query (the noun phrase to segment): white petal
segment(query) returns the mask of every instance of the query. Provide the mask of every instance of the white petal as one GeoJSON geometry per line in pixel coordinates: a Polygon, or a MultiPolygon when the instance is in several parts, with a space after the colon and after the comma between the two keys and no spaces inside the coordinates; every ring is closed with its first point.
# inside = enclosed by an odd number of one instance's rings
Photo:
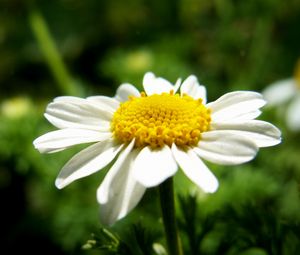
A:
{"type": "Polygon", "coordinates": [[[85,108],[90,107],[93,109],[99,109],[103,111],[107,111],[112,113],[115,111],[115,107],[112,107],[114,99],[109,97],[103,96],[94,96],[86,98],[82,98],[71,96],[59,96],[61,97],[57,97],[52,101],[55,103],[59,103],[69,105],[74,105],[80,108],[80,107],[85,108]],[[102,100],[93,100],[97,98],[102,98],[102,100]]]}
{"type": "Polygon", "coordinates": [[[262,112],[259,110],[255,110],[241,115],[235,116],[234,121],[245,121],[252,120],[256,118],[261,115],[262,112]]]}
{"type": "Polygon", "coordinates": [[[174,89],[174,93],[176,93],[181,85],[182,79],[180,78],[178,78],[173,88],[174,89]]]}
{"type": "Polygon", "coordinates": [[[85,99],[77,97],[71,96],[62,96],[54,98],[53,102],[67,103],[76,104],[84,103],[85,101],[85,99]]]}
{"type": "Polygon", "coordinates": [[[194,183],[204,190],[205,192],[212,193],[216,191],[218,187],[218,181],[214,175],[212,173],[197,155],[190,149],[188,151],[184,151],[180,149],[174,144],[172,146],[172,151],[175,158],[177,162],[182,169],[186,176],[191,179],[194,183]]]}
{"type": "Polygon", "coordinates": [[[192,75],[185,80],[181,86],[181,95],[184,94],[186,94],[194,98],[194,99],[198,99],[200,98],[202,99],[204,104],[206,103],[206,88],[198,83],[196,76],[192,75]]]}
{"type": "Polygon", "coordinates": [[[213,121],[224,121],[236,119],[242,119],[240,118],[246,119],[246,115],[247,116],[252,118],[251,112],[256,111],[267,103],[263,99],[261,94],[255,92],[245,91],[238,91],[236,92],[231,92],[224,95],[215,101],[208,104],[207,103],[207,107],[211,109],[212,113],[212,117],[213,121]]]}
{"type": "MultiPolygon", "coordinates": [[[[104,204],[108,202],[109,200],[111,182],[113,181],[116,174],[117,175],[120,171],[124,174],[129,171],[129,166],[131,166],[132,162],[136,156],[137,155],[136,150],[133,150],[134,145],[136,140],[132,140],[120,153],[120,154],[115,162],[108,172],[105,178],[105,179],[100,186],[97,191],[97,199],[100,204],[104,204]],[[126,164],[126,171],[122,171],[122,169],[124,170],[126,164]]],[[[121,178],[120,180],[116,180],[114,181],[118,181],[123,182],[121,178]]]]}
{"type": "Polygon", "coordinates": [[[281,142],[281,134],[280,130],[273,125],[267,122],[258,120],[248,120],[250,121],[234,122],[224,122],[212,123],[211,126],[212,130],[221,130],[229,135],[232,134],[242,135],[246,137],[253,142],[259,147],[266,147],[275,145],[281,142]]]}
{"type": "Polygon", "coordinates": [[[287,124],[289,128],[293,131],[297,131],[300,130],[300,94],[298,94],[295,99],[296,100],[293,100],[291,104],[288,108],[287,115],[287,124]]]}
{"type": "Polygon", "coordinates": [[[108,139],[113,135],[109,132],[103,133],[97,131],[80,129],[61,129],[63,130],[58,130],[47,133],[37,138],[33,143],[36,149],[37,149],[42,153],[48,153],[55,152],[59,150],[62,150],[74,145],[79,144],[85,143],[96,142],[108,139]]]}
{"type": "Polygon", "coordinates": [[[45,117],[55,126],[59,128],[82,128],[94,130],[105,131],[110,131],[110,121],[112,117],[112,113],[105,110],[102,110],[93,105],[92,103],[82,99],[82,102],[77,104],[68,103],[60,102],[54,102],[49,104],[46,110],[45,117]]]}
{"type": "Polygon", "coordinates": [[[286,79],[273,83],[266,88],[262,93],[268,104],[268,106],[278,105],[282,104],[286,102],[294,96],[297,91],[297,87],[296,83],[294,79],[286,79]]]}
{"type": "Polygon", "coordinates": [[[120,103],[119,101],[114,98],[112,98],[104,96],[90,96],[92,97],[87,97],[87,100],[92,102],[93,103],[97,104],[98,107],[103,109],[105,106],[105,108],[109,108],[110,111],[113,112],[119,107],[120,103]]]}
{"type": "Polygon", "coordinates": [[[121,152],[117,160],[112,167],[108,172],[104,180],[98,189],[97,193],[97,197],[98,201],[101,205],[101,219],[102,223],[107,224],[111,224],[127,215],[137,204],[140,201],[145,191],[147,189],[137,182],[132,175],[132,166],[137,153],[136,149],[132,151],[134,143],[134,140],[125,150],[121,152]]]}
{"type": "Polygon", "coordinates": [[[121,149],[123,145],[115,144],[110,139],[105,141],[96,143],[97,144],[92,145],[78,153],[74,157],[70,159],[62,169],[59,174],[56,180],[55,185],[60,189],[66,186],[77,179],[85,177],[94,173],[103,168],[110,163],[121,149]]]}
{"type": "Polygon", "coordinates": [[[137,181],[141,183],[144,187],[152,187],[158,185],[168,178],[172,176],[176,173],[177,169],[177,165],[173,157],[170,149],[168,146],[164,146],[164,147],[160,149],[154,150],[148,147],[143,148],[137,157],[134,163],[133,168],[133,174],[137,181]]]}
{"type": "Polygon", "coordinates": [[[198,147],[192,148],[198,155],[204,159],[217,164],[228,165],[234,165],[244,163],[254,158],[258,150],[258,148],[255,143],[245,137],[240,135],[230,134],[226,131],[211,131],[202,134],[198,147]]]}
{"type": "Polygon", "coordinates": [[[132,85],[127,83],[123,83],[125,84],[120,85],[115,96],[115,99],[121,102],[123,102],[128,101],[129,97],[129,96],[140,97],[140,92],[132,85]]]}
{"type": "Polygon", "coordinates": [[[145,74],[143,80],[143,86],[145,91],[148,96],[154,94],[160,94],[164,92],[169,93],[172,89],[175,93],[174,89],[175,87],[168,81],[164,79],[159,77],[154,77],[156,76],[152,73],[149,72],[145,74]]]}

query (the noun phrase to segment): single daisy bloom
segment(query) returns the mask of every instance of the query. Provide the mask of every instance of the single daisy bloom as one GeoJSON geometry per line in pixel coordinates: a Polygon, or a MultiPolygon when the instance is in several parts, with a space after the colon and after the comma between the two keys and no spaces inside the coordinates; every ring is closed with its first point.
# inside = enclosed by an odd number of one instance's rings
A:
{"type": "Polygon", "coordinates": [[[267,101],[270,107],[274,106],[278,106],[287,104],[286,115],[286,123],[288,128],[293,131],[300,131],[300,113],[299,115],[300,107],[300,59],[296,66],[294,76],[291,78],[284,79],[273,83],[268,86],[263,92],[263,96],[267,101]]]}
{"type": "Polygon", "coordinates": [[[254,119],[261,114],[260,108],[266,103],[261,94],[249,91],[239,91],[228,93],[211,103],[206,104],[206,89],[198,83],[197,78],[191,74],[182,84],[179,78],[175,85],[162,78],[156,76],[152,73],[146,73],[143,80],[144,92],[139,92],[133,85],[123,84],[118,88],[115,97],[94,96],[83,99],[69,96],[56,98],[48,105],[45,115],[49,122],[59,129],[41,136],[34,141],[34,146],[42,153],[50,153],[63,150],[77,144],[88,143],[94,143],[70,159],[62,169],[57,178],[55,183],[58,188],[63,188],[75,180],[95,173],[115,160],[97,191],[97,199],[100,205],[102,223],[111,224],[125,216],[135,207],[142,197],[146,189],[159,185],[168,178],[173,176],[180,167],[187,177],[205,192],[212,193],[218,189],[218,180],[201,159],[218,164],[227,165],[234,165],[246,162],[254,158],[259,147],[268,147],[280,143],[280,131],[270,123],[254,119]]]}

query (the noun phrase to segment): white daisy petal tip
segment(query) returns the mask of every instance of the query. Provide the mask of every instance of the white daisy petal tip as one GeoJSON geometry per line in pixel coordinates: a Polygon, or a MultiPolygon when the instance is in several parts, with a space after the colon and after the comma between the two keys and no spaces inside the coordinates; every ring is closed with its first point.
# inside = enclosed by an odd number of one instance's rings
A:
{"type": "Polygon", "coordinates": [[[40,137],[37,138],[32,142],[35,149],[39,150],[39,143],[40,137]]]}
{"type": "Polygon", "coordinates": [[[162,148],[154,150],[148,147],[143,148],[138,155],[133,165],[133,175],[137,182],[138,182],[145,187],[149,188],[152,187],[157,186],[167,179],[175,174],[178,168],[178,167],[173,157],[170,149],[167,145],[162,148]]]}
{"type": "Polygon", "coordinates": [[[193,75],[188,76],[185,81],[185,82],[189,83],[190,86],[195,85],[193,84],[199,85],[198,80],[198,79],[195,75],[191,74],[193,75]]]}
{"type": "Polygon", "coordinates": [[[143,84],[147,84],[152,82],[156,77],[155,77],[154,73],[150,72],[149,72],[145,73],[145,74],[143,78],[143,84]]]}
{"type": "Polygon", "coordinates": [[[300,108],[300,94],[297,94],[288,107],[287,112],[286,118],[286,122],[288,127],[291,131],[296,132],[300,130],[300,116],[299,112],[300,108]]]}
{"type": "Polygon", "coordinates": [[[194,98],[194,99],[198,99],[201,98],[203,103],[205,104],[206,102],[206,89],[204,86],[200,85],[196,76],[195,75],[191,75],[182,83],[181,88],[181,95],[186,94],[194,98]]]}
{"type": "Polygon", "coordinates": [[[62,189],[68,185],[68,183],[65,183],[63,179],[59,178],[58,177],[55,181],[55,185],[58,189],[62,189]]]}
{"type": "Polygon", "coordinates": [[[262,94],[252,91],[236,91],[227,93],[216,100],[207,104],[207,107],[211,109],[213,121],[217,122],[224,121],[230,122],[235,121],[239,119],[249,120],[254,118],[258,112],[258,110],[266,104],[266,102],[263,98],[262,94]]]}
{"type": "Polygon", "coordinates": [[[282,80],[273,83],[266,87],[264,91],[262,92],[263,96],[267,102],[267,106],[271,107],[273,106],[280,105],[285,103],[294,97],[295,94],[297,94],[297,85],[295,80],[291,78],[282,80]]]}
{"type": "Polygon", "coordinates": [[[132,96],[138,97],[140,96],[140,92],[132,85],[128,83],[123,83],[125,84],[121,84],[118,88],[115,97],[115,99],[121,102],[127,101],[131,95],[132,96]]]}
{"type": "MultiPolygon", "coordinates": [[[[65,147],[61,147],[56,149],[52,148],[50,148],[47,146],[45,146],[44,142],[41,140],[43,140],[43,136],[41,136],[39,137],[33,141],[33,145],[35,149],[36,149],[41,153],[52,153],[64,150],[65,149],[66,149],[65,147]]],[[[49,133],[45,134],[46,135],[49,133]]]]}
{"type": "Polygon", "coordinates": [[[175,159],[178,164],[187,177],[206,193],[213,193],[217,190],[219,185],[217,178],[213,174],[203,162],[196,154],[192,148],[186,151],[179,148],[174,144],[172,146],[172,152],[175,159]]]}
{"type": "Polygon", "coordinates": [[[240,164],[245,163],[251,160],[255,157],[257,153],[259,148],[255,142],[249,137],[251,135],[243,135],[239,132],[237,132],[230,130],[215,130],[203,134],[202,139],[199,143],[197,147],[193,148],[193,151],[200,157],[210,162],[222,165],[236,165],[240,164]]]}
{"type": "Polygon", "coordinates": [[[152,72],[149,72],[145,74],[143,80],[143,86],[145,91],[148,96],[155,94],[168,93],[172,90],[176,89],[176,86],[173,86],[170,82],[165,79],[160,77],[156,77],[152,72]]]}
{"type": "Polygon", "coordinates": [[[280,130],[281,129],[279,129],[275,126],[271,124],[270,123],[271,128],[270,129],[270,133],[273,135],[274,143],[273,145],[276,145],[282,142],[282,134],[280,130]]]}
{"type": "Polygon", "coordinates": [[[111,133],[107,132],[101,132],[92,130],[76,129],[61,129],[59,130],[51,131],[37,138],[33,143],[36,149],[37,149],[41,152],[46,153],[51,153],[63,150],[72,146],[79,144],[95,142],[98,142],[102,140],[106,140],[111,137],[111,133]]]}
{"type": "Polygon", "coordinates": [[[110,140],[105,141],[96,143],[86,148],[73,156],[63,167],[58,175],[56,183],[57,187],[62,188],[76,180],[83,178],[97,172],[102,169],[110,163],[122,149],[123,145],[115,144],[110,140]]]}
{"type": "Polygon", "coordinates": [[[178,78],[174,86],[174,93],[176,93],[180,87],[181,85],[182,79],[180,78],[178,78]]]}
{"type": "Polygon", "coordinates": [[[207,193],[211,193],[211,194],[216,192],[218,190],[219,184],[218,180],[216,179],[212,180],[214,181],[210,181],[209,185],[208,183],[205,190],[203,190],[207,193]]]}
{"type": "Polygon", "coordinates": [[[103,104],[99,105],[92,102],[86,99],[78,98],[76,100],[64,99],[65,101],[60,100],[50,103],[47,107],[44,115],[48,121],[59,129],[70,128],[92,129],[97,130],[101,129],[103,125],[107,130],[107,126],[112,119],[113,113],[110,106],[107,106],[103,104]]]}
{"type": "Polygon", "coordinates": [[[132,165],[134,161],[137,154],[137,151],[133,149],[134,141],[132,141],[120,154],[118,158],[113,165],[109,170],[100,186],[97,191],[97,201],[101,206],[100,211],[100,215],[102,223],[110,225],[116,221],[124,217],[135,207],[142,197],[146,189],[135,180],[132,175],[132,165]]]}

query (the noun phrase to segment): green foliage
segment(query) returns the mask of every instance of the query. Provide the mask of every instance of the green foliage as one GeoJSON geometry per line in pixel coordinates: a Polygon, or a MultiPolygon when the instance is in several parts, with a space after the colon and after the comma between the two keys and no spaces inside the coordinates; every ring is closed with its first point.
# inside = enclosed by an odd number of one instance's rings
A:
{"type": "Polygon", "coordinates": [[[148,229],[144,228],[141,224],[133,224],[123,235],[123,239],[122,239],[112,232],[105,228],[100,229],[97,234],[93,234],[91,239],[86,242],[82,247],[84,250],[88,250],[93,249],[100,250],[100,254],[107,255],[111,254],[124,255],[149,255],[154,254],[153,245],[157,237],[157,233],[152,232],[148,229]]]}
{"type": "MultiPolygon", "coordinates": [[[[6,0],[0,2],[0,185],[2,233],[0,253],[5,254],[28,251],[32,254],[115,254],[138,255],[158,254],[153,248],[154,243],[165,246],[157,193],[154,189],[149,189],[141,202],[127,217],[108,229],[100,225],[95,192],[105,175],[106,170],[79,181],[62,190],[57,190],[53,183],[59,171],[66,161],[84,146],[49,155],[41,155],[33,148],[32,141],[40,135],[53,129],[43,117],[45,106],[56,96],[68,93],[59,82],[61,73],[67,73],[83,95],[103,94],[111,96],[122,81],[132,83],[141,89],[143,74],[149,70],[174,82],[180,77],[185,78],[192,73],[198,76],[201,83],[207,86],[209,100],[213,100],[226,92],[236,90],[253,90],[260,91],[271,82],[291,76],[296,62],[300,55],[300,14],[300,2],[295,0],[287,1],[278,0],[252,1],[220,0],[211,1],[197,0],[171,0],[161,1],[129,0],[101,1],[95,0],[81,1],[77,0],[31,1],[6,0]],[[60,69],[50,61],[33,31],[30,16],[33,10],[40,11],[63,65],[60,69]],[[96,234],[89,239],[90,233],[96,234]]],[[[263,118],[279,126],[283,132],[283,143],[277,147],[262,149],[255,160],[247,164],[233,167],[209,165],[220,181],[220,189],[214,194],[204,194],[179,173],[175,179],[176,187],[178,220],[185,254],[294,255],[300,250],[300,194],[299,133],[293,133],[286,129],[282,111],[267,110],[263,118]]]]}

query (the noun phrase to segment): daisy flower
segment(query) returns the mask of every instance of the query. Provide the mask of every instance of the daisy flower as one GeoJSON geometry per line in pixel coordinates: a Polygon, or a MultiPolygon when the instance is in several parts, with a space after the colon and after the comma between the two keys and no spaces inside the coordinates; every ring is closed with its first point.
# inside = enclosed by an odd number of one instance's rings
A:
{"type": "Polygon", "coordinates": [[[205,192],[212,193],[218,189],[218,180],[201,159],[218,164],[227,165],[234,165],[246,162],[254,158],[259,147],[266,147],[275,145],[280,142],[280,131],[270,123],[254,119],[261,114],[260,108],[266,103],[261,94],[249,91],[239,91],[228,93],[211,103],[206,104],[206,89],[198,83],[197,78],[191,74],[182,84],[179,78],[175,85],[160,77],[156,77],[151,73],[146,73],[143,80],[144,92],[139,92],[133,85],[123,84],[118,88],[115,97],[93,96],[84,99],[70,96],[55,98],[53,102],[48,105],[45,115],[49,122],[59,129],[41,136],[34,141],[34,146],[42,153],[50,153],[63,150],[77,144],[88,143],[94,143],[77,154],[67,162],[60,172],[55,183],[58,188],[62,188],[80,178],[93,174],[114,161],[97,191],[97,199],[101,207],[101,218],[104,223],[111,224],[128,214],[135,207],[142,197],[146,189],[159,185],[175,174],[180,167],[187,177],[205,192]]]}
{"type": "Polygon", "coordinates": [[[263,95],[266,99],[268,103],[268,106],[278,106],[288,104],[287,109],[286,116],[286,120],[287,126],[290,130],[295,131],[300,131],[300,113],[299,115],[300,107],[300,59],[296,66],[294,77],[285,79],[275,82],[271,84],[263,91],[263,95]]]}

